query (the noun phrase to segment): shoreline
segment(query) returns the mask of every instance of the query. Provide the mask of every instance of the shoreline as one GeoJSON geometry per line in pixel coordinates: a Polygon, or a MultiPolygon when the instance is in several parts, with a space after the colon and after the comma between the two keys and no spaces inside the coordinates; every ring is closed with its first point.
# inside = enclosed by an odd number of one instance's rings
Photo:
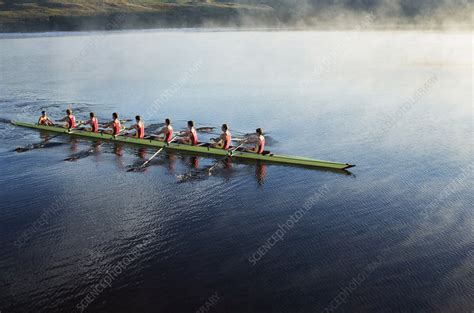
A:
{"type": "Polygon", "coordinates": [[[82,30],[66,31],[62,30],[56,31],[33,31],[25,32],[21,31],[7,32],[0,32],[0,39],[34,37],[73,36],[83,36],[93,34],[116,34],[138,32],[201,32],[205,33],[210,32],[357,32],[361,31],[366,32],[426,32],[467,33],[471,33],[473,29],[465,28],[443,28],[417,27],[414,25],[409,25],[405,26],[381,26],[362,30],[349,27],[343,28],[319,27],[304,28],[292,27],[234,27],[230,26],[204,27],[171,27],[149,28],[134,28],[122,29],[100,30],[82,30]]]}

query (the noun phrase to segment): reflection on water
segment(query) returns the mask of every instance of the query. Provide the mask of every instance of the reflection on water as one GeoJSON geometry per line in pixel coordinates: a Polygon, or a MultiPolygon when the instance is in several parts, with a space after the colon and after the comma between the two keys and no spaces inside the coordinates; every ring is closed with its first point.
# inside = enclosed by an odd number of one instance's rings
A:
{"type": "Polygon", "coordinates": [[[265,178],[267,170],[267,165],[264,163],[260,163],[260,162],[256,164],[256,169],[255,173],[257,181],[259,185],[264,185],[265,181],[265,178]]]}
{"type": "Polygon", "coordinates": [[[137,149],[137,151],[136,156],[141,159],[146,159],[147,153],[147,149],[143,147],[141,147],[137,149]]]}
{"type": "Polygon", "coordinates": [[[36,143],[30,143],[24,146],[15,148],[14,151],[19,153],[24,152],[26,152],[34,149],[38,149],[51,148],[62,144],[63,143],[59,143],[51,142],[49,141],[59,136],[58,134],[54,135],[50,135],[49,133],[41,133],[40,136],[41,141],[36,143]]]}
{"type": "MultiPolygon", "coordinates": [[[[214,312],[324,312],[327,308],[335,312],[466,312],[472,309],[472,179],[473,150],[472,145],[472,75],[471,33],[398,32],[209,32],[188,30],[111,33],[0,39],[0,301],[1,312],[73,312],[87,295],[95,294],[86,312],[195,312],[216,292],[219,297],[214,312]],[[62,117],[65,107],[73,107],[78,119],[86,119],[91,110],[105,122],[115,110],[124,118],[143,117],[148,131],[159,129],[165,117],[171,117],[175,131],[184,128],[190,118],[201,127],[217,127],[228,122],[235,138],[263,127],[273,152],[358,164],[351,175],[255,162],[221,161],[209,176],[208,171],[219,159],[167,151],[159,155],[140,173],[128,173],[127,169],[148,159],[157,151],[109,142],[95,142],[16,128],[1,120],[35,121],[43,108],[54,118],[62,117]],[[114,268],[121,269],[101,293],[93,288],[107,279],[114,268]],[[40,142],[39,148],[17,153],[13,149],[40,142]],[[261,257],[255,265],[249,260],[257,251],[261,257]],[[78,58],[85,46],[89,51],[78,58]],[[78,162],[64,162],[68,157],[78,162]]],[[[217,135],[210,133],[198,134],[204,142],[217,135]]]]}
{"type": "MultiPolygon", "coordinates": [[[[103,141],[97,140],[99,141],[94,141],[89,147],[78,152],[70,155],[66,158],[63,160],[68,161],[76,161],[90,156],[91,155],[96,154],[100,154],[100,149],[103,143],[103,141]]],[[[73,146],[77,146],[76,142],[71,145],[73,146]]],[[[70,149],[73,150],[73,151],[78,148],[76,147],[70,149]]]]}
{"type": "MultiPolygon", "coordinates": [[[[103,153],[111,153],[117,156],[116,161],[117,170],[123,170],[125,162],[121,159],[126,153],[137,157],[132,164],[125,167],[129,173],[133,168],[137,172],[146,172],[150,166],[159,166],[167,168],[169,174],[175,175],[180,183],[185,182],[207,179],[211,175],[224,178],[227,181],[232,178],[232,174],[234,169],[234,163],[240,164],[244,164],[255,168],[255,178],[258,185],[263,186],[267,170],[267,164],[259,161],[236,161],[231,158],[223,158],[215,160],[210,166],[200,167],[199,160],[204,157],[188,154],[180,154],[172,150],[168,150],[152,160],[143,167],[144,163],[149,161],[147,158],[150,149],[145,147],[140,147],[128,146],[121,143],[115,143],[105,142],[100,140],[94,141],[84,148],[79,147],[89,141],[76,138],[63,136],[68,143],[70,147],[71,154],[64,159],[64,161],[77,161],[92,156],[99,156],[103,153]],[[188,170],[184,173],[176,173],[177,169],[176,164],[178,160],[188,170]],[[212,168],[212,173],[208,170],[212,168]]],[[[43,141],[47,141],[53,137],[46,133],[41,133],[40,137],[43,141]]],[[[55,147],[64,143],[49,143],[50,146],[43,145],[42,148],[55,147]]],[[[95,162],[102,162],[99,157],[95,162]]]]}

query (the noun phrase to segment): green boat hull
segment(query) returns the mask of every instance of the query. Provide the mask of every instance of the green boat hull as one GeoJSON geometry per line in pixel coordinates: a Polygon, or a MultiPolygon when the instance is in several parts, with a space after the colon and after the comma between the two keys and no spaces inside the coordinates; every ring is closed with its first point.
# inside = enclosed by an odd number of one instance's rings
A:
{"type": "MultiPolygon", "coordinates": [[[[63,133],[66,135],[82,137],[100,140],[104,140],[129,144],[158,148],[164,147],[167,149],[180,151],[194,153],[224,157],[228,155],[228,151],[207,146],[194,146],[176,143],[167,144],[160,141],[149,139],[140,139],[131,137],[110,135],[110,134],[95,133],[79,130],[68,131],[67,129],[60,127],[38,125],[31,123],[12,121],[12,125],[57,133],[63,133]]],[[[279,155],[270,153],[265,155],[250,153],[242,151],[233,151],[232,158],[247,160],[255,160],[290,165],[341,170],[345,170],[354,166],[346,163],[340,163],[286,155],[279,155]]]]}

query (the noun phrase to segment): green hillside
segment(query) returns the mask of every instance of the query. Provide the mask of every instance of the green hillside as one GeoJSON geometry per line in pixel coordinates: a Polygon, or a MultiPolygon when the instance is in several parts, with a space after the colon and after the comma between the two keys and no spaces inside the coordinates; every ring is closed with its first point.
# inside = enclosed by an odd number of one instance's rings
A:
{"type": "Polygon", "coordinates": [[[258,27],[262,26],[273,27],[353,28],[371,18],[371,27],[382,28],[411,28],[438,29],[459,27],[472,29],[472,7],[471,0],[395,0],[388,6],[385,0],[362,1],[358,0],[231,0],[170,1],[150,0],[38,0],[34,1],[22,0],[0,0],[0,32],[74,31],[85,30],[97,30],[181,27],[258,27]]]}
{"type": "Polygon", "coordinates": [[[0,32],[21,31],[60,31],[118,29],[164,27],[197,27],[209,25],[232,25],[239,26],[242,21],[242,15],[260,22],[272,23],[275,18],[271,7],[263,5],[236,4],[208,1],[169,1],[147,0],[122,1],[116,0],[99,1],[91,0],[68,0],[64,1],[54,0],[41,0],[33,1],[22,0],[18,1],[0,1],[0,32]]]}

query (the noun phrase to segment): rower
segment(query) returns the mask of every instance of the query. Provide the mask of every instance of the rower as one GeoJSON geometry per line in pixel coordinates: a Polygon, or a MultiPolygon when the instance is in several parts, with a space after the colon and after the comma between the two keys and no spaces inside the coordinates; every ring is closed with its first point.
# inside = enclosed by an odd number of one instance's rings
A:
{"type": "Polygon", "coordinates": [[[263,154],[265,146],[265,138],[263,135],[263,131],[261,128],[257,128],[256,131],[257,141],[255,147],[252,149],[245,150],[248,152],[251,152],[259,154],[263,154]]]}
{"type": "Polygon", "coordinates": [[[47,116],[46,111],[42,111],[37,123],[38,125],[53,126],[54,124],[54,122],[47,116]]]}
{"type": "Polygon", "coordinates": [[[112,130],[107,130],[102,133],[111,134],[117,136],[120,134],[121,130],[121,124],[119,118],[118,113],[114,112],[112,115],[113,120],[107,124],[105,128],[112,128],[112,130]]]}
{"type": "Polygon", "coordinates": [[[65,128],[72,129],[76,127],[75,118],[76,117],[72,114],[72,110],[71,109],[67,109],[66,112],[66,116],[58,121],[65,122],[66,122],[65,128]]]}
{"type": "Polygon", "coordinates": [[[198,138],[196,130],[194,127],[194,122],[192,121],[188,121],[187,126],[188,124],[188,128],[185,132],[180,133],[186,137],[180,139],[180,143],[194,145],[194,146],[198,144],[198,138]]]}
{"type": "Polygon", "coordinates": [[[98,120],[95,115],[95,113],[91,112],[90,115],[90,119],[86,122],[82,124],[85,125],[89,125],[92,127],[89,129],[87,129],[88,131],[97,133],[99,129],[98,124],[98,120]]]}
{"type": "Polygon", "coordinates": [[[139,115],[135,116],[136,124],[133,125],[129,128],[127,129],[130,130],[135,129],[136,131],[133,137],[141,139],[143,139],[145,135],[145,126],[139,115]]]}
{"type": "Polygon", "coordinates": [[[227,150],[230,148],[231,142],[231,134],[228,128],[228,126],[227,124],[223,124],[221,128],[222,132],[222,133],[216,143],[211,144],[211,147],[218,148],[222,149],[227,150]]]}
{"type": "Polygon", "coordinates": [[[166,118],[165,121],[165,125],[156,135],[158,136],[162,134],[165,136],[162,138],[157,138],[157,140],[167,142],[165,143],[169,143],[171,141],[173,134],[173,128],[171,125],[171,120],[168,118],[166,118]]]}

